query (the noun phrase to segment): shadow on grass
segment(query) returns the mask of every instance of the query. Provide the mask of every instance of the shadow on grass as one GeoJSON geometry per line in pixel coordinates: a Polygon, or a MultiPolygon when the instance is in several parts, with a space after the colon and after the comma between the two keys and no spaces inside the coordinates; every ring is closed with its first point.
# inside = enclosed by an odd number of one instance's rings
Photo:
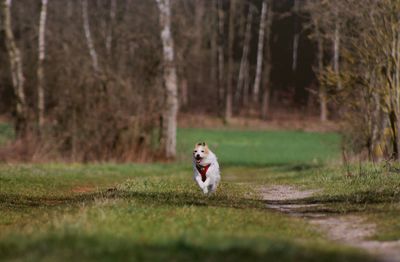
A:
{"type": "Polygon", "coordinates": [[[113,189],[109,189],[103,191],[75,194],[68,196],[49,196],[35,197],[16,194],[0,194],[0,206],[10,209],[19,209],[41,207],[47,207],[75,205],[82,203],[89,203],[101,199],[115,199],[134,200],[153,205],[176,206],[196,206],[219,207],[243,209],[249,208],[260,209],[265,209],[266,205],[307,205],[302,210],[306,213],[320,212],[329,213],[342,213],[344,210],[337,207],[346,205],[345,211],[348,212],[361,210],[368,204],[392,203],[400,200],[400,194],[395,194],[390,191],[373,192],[371,191],[360,191],[346,195],[314,196],[301,199],[279,200],[264,200],[247,198],[226,194],[217,194],[209,197],[189,191],[185,192],[153,192],[133,191],[113,189]]]}
{"type": "Polygon", "coordinates": [[[231,168],[229,167],[235,168],[239,167],[246,168],[255,168],[253,169],[262,168],[272,168],[275,170],[273,171],[282,172],[292,172],[309,171],[317,169],[322,167],[324,165],[320,164],[316,164],[298,163],[261,163],[257,162],[253,163],[249,162],[241,163],[243,162],[237,162],[227,161],[225,162],[221,162],[221,166],[225,168],[231,168]]]}
{"type": "Polygon", "coordinates": [[[186,206],[190,205],[197,206],[208,206],[221,207],[238,208],[242,209],[247,208],[258,208],[262,209],[263,205],[261,201],[256,199],[248,199],[235,196],[225,195],[214,195],[209,197],[190,192],[152,192],[130,191],[112,189],[103,191],[78,194],[67,196],[60,196],[48,197],[50,196],[36,197],[13,194],[0,194],[0,206],[12,209],[17,209],[41,207],[46,207],[76,205],[82,203],[89,203],[101,199],[114,199],[135,200],[151,205],[178,206],[186,206]]]}
{"type": "MultiPolygon", "coordinates": [[[[367,209],[373,208],[373,205],[389,203],[394,203],[400,201],[400,194],[396,194],[391,191],[383,191],[379,192],[373,191],[358,191],[345,195],[330,195],[314,196],[300,199],[280,200],[263,200],[264,204],[274,207],[285,206],[290,206],[294,207],[297,214],[303,214],[305,217],[309,214],[335,214],[365,211],[367,209]]],[[[379,212],[379,210],[375,210],[375,212],[379,212]]]]}
{"type": "Polygon", "coordinates": [[[0,241],[0,255],[3,261],[11,260],[34,261],[69,261],[73,260],[80,261],[367,261],[372,259],[353,251],[345,250],[324,249],[317,245],[307,245],[275,239],[264,238],[250,239],[238,239],[225,242],[221,239],[217,239],[202,245],[192,245],[193,241],[183,239],[172,241],[167,243],[145,244],[126,237],[116,237],[112,235],[97,234],[89,236],[81,233],[60,235],[46,235],[42,237],[22,238],[17,236],[0,241]]]}

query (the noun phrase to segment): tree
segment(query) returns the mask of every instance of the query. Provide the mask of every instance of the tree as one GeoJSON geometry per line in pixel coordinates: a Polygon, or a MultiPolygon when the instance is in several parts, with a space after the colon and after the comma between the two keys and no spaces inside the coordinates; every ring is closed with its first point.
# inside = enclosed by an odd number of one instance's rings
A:
{"type": "MultiPolygon", "coordinates": [[[[235,99],[237,101],[239,101],[240,96],[243,92],[247,92],[249,91],[244,88],[247,69],[249,66],[249,54],[250,48],[251,34],[253,17],[254,9],[250,4],[249,6],[244,35],[243,48],[241,60],[240,65],[239,74],[237,84],[235,99]]],[[[248,94],[244,94],[242,95],[247,97],[248,94]]]]}
{"type": "Polygon", "coordinates": [[[218,45],[217,49],[218,57],[218,107],[221,107],[224,95],[224,81],[225,69],[224,48],[224,27],[225,13],[223,7],[222,0],[216,0],[217,1],[218,17],[218,45]]]}
{"type": "Polygon", "coordinates": [[[90,56],[91,56],[93,69],[96,75],[98,76],[100,72],[100,68],[99,65],[97,52],[95,48],[90,28],[89,18],[88,9],[88,1],[86,0],[81,0],[82,17],[83,21],[83,26],[86,39],[87,47],[88,47],[90,56]]]}
{"type": "Polygon", "coordinates": [[[233,79],[234,61],[233,52],[235,37],[235,22],[236,4],[236,0],[230,0],[229,20],[228,49],[228,66],[227,83],[225,95],[225,113],[224,115],[225,121],[229,122],[232,116],[233,98],[232,93],[233,79]]]}
{"type": "Polygon", "coordinates": [[[270,98],[271,88],[271,80],[270,82],[271,75],[271,71],[272,67],[270,42],[271,34],[271,27],[273,19],[272,3],[271,1],[268,7],[268,11],[265,32],[266,40],[264,69],[264,78],[263,87],[264,85],[263,94],[261,108],[261,118],[265,120],[266,120],[269,115],[270,98]]]}
{"type": "Polygon", "coordinates": [[[17,46],[13,32],[11,18],[11,10],[12,0],[3,0],[3,5],[2,9],[3,13],[3,22],[5,33],[6,47],[8,54],[10,62],[10,68],[14,94],[16,99],[15,104],[15,113],[16,117],[15,124],[16,135],[20,138],[26,135],[27,129],[27,105],[25,97],[24,84],[23,65],[21,51],[17,46]]]}
{"type": "Polygon", "coordinates": [[[294,24],[294,32],[292,56],[292,70],[295,71],[296,71],[297,67],[299,39],[300,37],[298,30],[299,27],[298,24],[299,23],[297,17],[299,13],[300,5],[299,0],[294,0],[294,18],[295,19],[294,24]]]}
{"type": "Polygon", "coordinates": [[[176,156],[176,138],[177,124],[178,102],[178,93],[176,69],[174,62],[174,44],[171,29],[171,7],[170,0],[156,0],[159,11],[159,19],[161,30],[161,38],[163,49],[163,60],[164,82],[166,94],[165,107],[163,118],[163,139],[162,145],[164,146],[165,156],[168,158],[172,158],[176,156]]]}
{"type": "Polygon", "coordinates": [[[41,9],[39,25],[38,49],[38,59],[37,78],[38,82],[37,86],[38,100],[38,124],[40,131],[43,127],[44,121],[45,103],[44,80],[44,65],[46,53],[45,31],[46,27],[47,10],[48,0],[42,0],[42,4],[41,9]]]}
{"type": "Polygon", "coordinates": [[[263,0],[261,14],[258,38],[257,58],[256,71],[254,84],[253,91],[253,101],[257,103],[258,103],[259,99],[259,92],[261,83],[262,71],[262,64],[264,59],[263,52],[265,36],[266,17],[267,13],[267,0],[263,0]]]}
{"type": "Polygon", "coordinates": [[[328,104],[327,87],[325,82],[323,79],[325,70],[324,59],[324,34],[323,29],[324,25],[324,21],[327,17],[326,12],[323,12],[324,8],[324,3],[318,0],[308,0],[304,8],[310,15],[310,24],[312,32],[310,36],[316,43],[317,47],[316,56],[316,66],[313,67],[313,70],[319,82],[318,94],[320,110],[320,121],[324,122],[328,120],[328,104]]]}

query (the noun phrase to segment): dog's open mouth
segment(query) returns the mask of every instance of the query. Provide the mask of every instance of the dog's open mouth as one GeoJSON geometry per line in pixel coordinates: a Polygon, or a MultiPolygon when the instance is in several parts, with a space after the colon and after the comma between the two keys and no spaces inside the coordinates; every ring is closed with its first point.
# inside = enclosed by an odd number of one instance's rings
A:
{"type": "Polygon", "coordinates": [[[201,162],[203,158],[199,157],[195,157],[196,163],[196,164],[200,164],[200,162],[201,162]]]}

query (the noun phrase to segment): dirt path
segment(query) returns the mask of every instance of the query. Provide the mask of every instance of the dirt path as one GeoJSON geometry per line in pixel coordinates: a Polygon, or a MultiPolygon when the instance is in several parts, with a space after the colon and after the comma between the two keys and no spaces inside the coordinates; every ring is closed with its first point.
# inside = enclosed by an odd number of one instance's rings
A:
{"type": "Polygon", "coordinates": [[[306,218],[309,222],[320,230],[326,233],[330,239],[338,242],[345,243],[351,246],[364,249],[370,253],[377,256],[379,260],[387,262],[400,262],[400,241],[389,241],[385,242],[369,240],[367,239],[374,234],[376,226],[373,224],[367,223],[363,217],[352,215],[334,215],[324,212],[324,207],[320,204],[304,204],[298,203],[318,192],[317,190],[300,190],[292,186],[280,185],[275,186],[265,187],[260,190],[263,200],[267,202],[267,207],[287,214],[291,216],[302,217],[306,218]]]}

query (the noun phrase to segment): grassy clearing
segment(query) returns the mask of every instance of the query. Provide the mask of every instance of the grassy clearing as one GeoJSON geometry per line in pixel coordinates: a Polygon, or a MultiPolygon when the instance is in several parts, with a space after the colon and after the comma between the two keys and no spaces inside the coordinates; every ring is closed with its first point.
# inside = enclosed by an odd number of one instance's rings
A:
{"type": "MultiPolygon", "coordinates": [[[[244,132],[206,131],[182,130],[179,134],[183,162],[175,164],[128,165],[104,164],[82,165],[74,164],[0,165],[0,259],[21,261],[58,260],[84,260],[95,261],[124,260],[140,261],[145,260],[208,261],[225,260],[229,261],[246,260],[263,261],[267,260],[290,261],[365,261],[366,257],[358,251],[332,243],[311,228],[302,219],[290,218],[278,213],[267,210],[255,192],[253,184],[263,171],[271,180],[285,173],[271,170],[301,166],[315,166],[314,158],[319,157],[319,162],[335,153],[324,151],[323,135],[316,135],[314,143],[312,137],[304,133],[289,132],[282,135],[273,132],[263,133],[244,132]],[[208,140],[212,146],[219,143],[215,150],[219,155],[223,169],[224,180],[216,196],[204,197],[192,181],[191,166],[186,161],[186,150],[190,155],[192,144],[198,140],[208,140]],[[317,145],[304,156],[301,149],[302,139],[317,145]],[[273,150],[267,147],[277,138],[289,143],[273,150]],[[260,156],[263,147],[267,148],[267,157],[260,156]],[[284,157],[287,150],[296,151],[293,155],[284,157]],[[243,134],[248,140],[234,141],[243,134]],[[245,152],[241,157],[230,150],[245,152]],[[257,136],[257,144],[250,139],[257,136]],[[299,144],[293,146],[294,141],[299,144]]],[[[336,139],[334,135],[328,134],[326,140],[336,139]]]]}
{"type": "Polygon", "coordinates": [[[196,187],[187,177],[187,169],[176,172],[156,168],[150,173],[142,166],[131,166],[123,168],[106,165],[103,172],[98,173],[102,165],[88,166],[76,166],[75,169],[64,165],[53,165],[48,168],[31,166],[41,170],[38,174],[43,180],[39,180],[34,174],[20,173],[20,167],[9,167],[1,171],[2,183],[7,188],[23,182],[10,183],[12,177],[19,176],[23,179],[26,190],[21,187],[16,195],[14,188],[2,193],[0,206],[3,214],[0,218],[1,231],[0,244],[0,255],[3,259],[32,260],[77,259],[106,261],[115,259],[146,260],[154,259],[197,260],[237,260],[248,259],[257,260],[274,259],[282,261],[302,260],[355,261],[365,258],[356,251],[332,244],[325,240],[301,220],[289,218],[279,214],[265,210],[263,204],[248,186],[231,183],[222,184],[218,195],[208,198],[201,195],[196,187]],[[76,192],[77,186],[81,189],[96,182],[95,176],[109,179],[100,181],[97,190],[84,192],[76,192]],[[105,186],[120,180],[123,181],[110,188],[105,186]],[[53,184],[54,175],[61,184],[53,184]],[[9,171],[16,168],[14,172],[9,171]]]}
{"type": "Polygon", "coordinates": [[[192,149],[196,141],[206,141],[217,155],[223,166],[242,166],[261,167],[276,166],[299,165],[318,165],[332,158],[336,158],[339,151],[339,145],[340,137],[334,133],[309,133],[297,131],[250,131],[216,130],[185,129],[180,129],[178,135],[179,143],[178,150],[185,153],[181,159],[188,161],[191,155],[192,149]]]}

